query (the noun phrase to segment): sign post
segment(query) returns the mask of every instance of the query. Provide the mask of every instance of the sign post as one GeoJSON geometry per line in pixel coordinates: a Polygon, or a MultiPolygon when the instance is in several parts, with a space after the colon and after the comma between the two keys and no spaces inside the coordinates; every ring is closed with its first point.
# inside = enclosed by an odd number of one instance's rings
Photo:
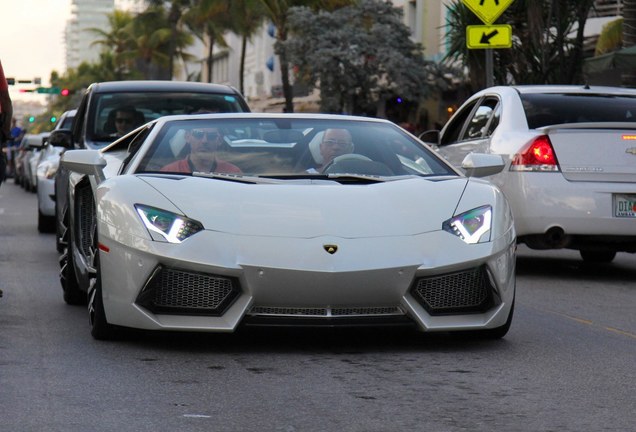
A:
{"type": "Polygon", "coordinates": [[[494,22],[514,0],[462,0],[463,4],[471,10],[485,25],[475,25],[466,27],[466,41],[468,49],[485,49],[486,65],[486,87],[491,87],[493,84],[493,56],[492,49],[512,47],[512,29],[510,25],[493,25],[494,22]]]}

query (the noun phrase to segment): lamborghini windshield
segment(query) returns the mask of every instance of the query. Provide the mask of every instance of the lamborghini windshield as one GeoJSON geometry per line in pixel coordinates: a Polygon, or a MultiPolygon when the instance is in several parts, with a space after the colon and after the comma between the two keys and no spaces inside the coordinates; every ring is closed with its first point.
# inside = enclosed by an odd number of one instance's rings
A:
{"type": "Polygon", "coordinates": [[[331,176],[335,175],[370,176],[385,178],[414,175],[429,176],[457,175],[456,172],[413,137],[389,122],[360,121],[299,117],[230,117],[213,119],[205,118],[180,119],[166,122],[141,160],[136,172],[145,172],[196,175],[213,173],[241,176],[287,178],[331,176]]]}

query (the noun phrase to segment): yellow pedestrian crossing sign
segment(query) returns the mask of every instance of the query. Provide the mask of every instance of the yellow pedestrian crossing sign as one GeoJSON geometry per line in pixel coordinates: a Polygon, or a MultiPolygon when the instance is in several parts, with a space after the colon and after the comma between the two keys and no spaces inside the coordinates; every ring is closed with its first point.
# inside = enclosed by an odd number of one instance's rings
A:
{"type": "Polygon", "coordinates": [[[469,8],[474,13],[486,24],[493,24],[499,16],[505,11],[514,0],[462,0],[463,4],[469,8]]]}
{"type": "Polygon", "coordinates": [[[467,47],[470,49],[487,49],[508,48],[512,48],[512,29],[510,25],[505,24],[503,25],[475,25],[466,27],[466,35],[467,47]]]}

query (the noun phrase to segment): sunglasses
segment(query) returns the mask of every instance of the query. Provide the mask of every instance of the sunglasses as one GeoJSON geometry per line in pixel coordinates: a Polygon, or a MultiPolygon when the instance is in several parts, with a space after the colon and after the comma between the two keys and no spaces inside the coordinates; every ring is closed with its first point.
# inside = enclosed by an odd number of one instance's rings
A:
{"type": "Polygon", "coordinates": [[[191,134],[195,139],[203,139],[204,137],[208,137],[206,138],[211,141],[216,140],[221,136],[218,132],[209,132],[198,130],[193,130],[192,129],[191,134]]]}
{"type": "Polygon", "coordinates": [[[133,119],[131,118],[116,118],[115,121],[117,123],[122,123],[131,124],[133,123],[133,119]]]}

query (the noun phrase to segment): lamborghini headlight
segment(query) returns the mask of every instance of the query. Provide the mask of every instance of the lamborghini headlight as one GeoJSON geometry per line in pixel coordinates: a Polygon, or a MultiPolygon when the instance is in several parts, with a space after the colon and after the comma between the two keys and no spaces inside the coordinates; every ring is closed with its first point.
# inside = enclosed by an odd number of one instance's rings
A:
{"type": "Polygon", "coordinates": [[[202,223],[171,212],[140,204],[136,204],[135,207],[142,221],[149,232],[153,240],[174,243],[180,243],[203,229],[202,223]]]}
{"type": "Polygon", "coordinates": [[[456,235],[462,239],[465,243],[472,244],[482,242],[486,242],[490,240],[490,233],[492,225],[492,206],[482,206],[463,213],[448,220],[443,223],[443,229],[448,232],[456,235]]]}

